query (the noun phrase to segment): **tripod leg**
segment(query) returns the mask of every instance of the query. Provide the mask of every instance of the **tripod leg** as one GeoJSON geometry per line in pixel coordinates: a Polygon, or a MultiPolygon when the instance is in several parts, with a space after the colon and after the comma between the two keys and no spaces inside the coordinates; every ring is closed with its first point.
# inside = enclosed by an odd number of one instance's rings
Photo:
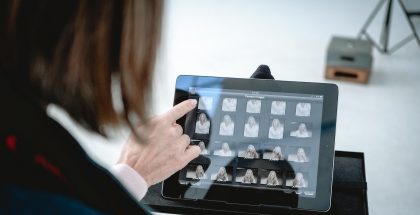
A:
{"type": "Polygon", "coordinates": [[[387,0],[380,0],[377,5],[368,18],[360,31],[358,35],[359,40],[364,34],[365,34],[367,29],[375,17],[378,13],[381,8],[387,0]]]}
{"type": "Polygon", "coordinates": [[[389,0],[387,8],[387,12],[385,17],[384,20],[384,24],[382,29],[380,42],[383,48],[384,52],[384,53],[388,53],[389,40],[390,28],[391,23],[390,23],[392,11],[392,6],[393,0],[389,0]]]}
{"type": "MultiPolygon", "coordinates": [[[[412,20],[408,11],[407,10],[407,9],[404,4],[401,0],[399,0],[400,5],[403,10],[404,14],[405,14],[408,21],[411,29],[413,33],[414,39],[416,39],[417,42],[420,47],[420,36],[417,32],[415,28],[412,20]]],[[[417,13],[417,16],[420,16],[420,14],[417,13]]]]}

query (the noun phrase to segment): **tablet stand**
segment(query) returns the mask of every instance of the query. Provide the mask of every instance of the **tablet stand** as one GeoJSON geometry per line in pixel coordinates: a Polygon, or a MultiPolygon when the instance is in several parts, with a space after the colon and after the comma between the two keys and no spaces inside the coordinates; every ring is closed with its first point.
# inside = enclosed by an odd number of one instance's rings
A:
{"type": "Polygon", "coordinates": [[[144,198],[142,202],[158,212],[189,214],[258,214],[262,213],[267,214],[294,214],[298,215],[317,214],[351,215],[355,214],[368,215],[367,190],[367,186],[365,174],[364,153],[354,152],[335,151],[333,188],[331,209],[326,213],[322,213],[291,210],[279,208],[269,208],[256,206],[230,205],[221,206],[221,205],[203,201],[175,201],[164,199],[161,195],[161,183],[150,187],[148,193],[144,198]]]}

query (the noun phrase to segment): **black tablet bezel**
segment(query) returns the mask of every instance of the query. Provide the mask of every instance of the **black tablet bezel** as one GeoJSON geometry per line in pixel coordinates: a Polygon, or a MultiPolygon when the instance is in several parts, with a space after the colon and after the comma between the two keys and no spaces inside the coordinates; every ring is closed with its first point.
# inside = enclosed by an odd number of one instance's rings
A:
{"type": "MultiPolygon", "coordinates": [[[[174,105],[188,99],[189,87],[199,87],[229,89],[289,93],[323,95],[323,102],[321,132],[319,155],[316,194],[316,198],[300,197],[293,193],[284,193],[280,195],[278,193],[271,193],[269,189],[265,190],[257,189],[240,190],[230,187],[220,185],[214,186],[214,193],[218,193],[230,190],[235,192],[226,192],[222,201],[213,200],[203,200],[220,204],[230,204],[229,199],[251,194],[256,194],[264,192],[264,195],[272,195],[282,204],[267,204],[271,207],[276,206],[303,210],[324,211],[328,211],[331,204],[332,180],[333,172],[335,136],[337,109],[338,93],[338,88],[336,84],[322,83],[300,82],[269,80],[232,78],[201,76],[196,76],[182,75],[177,77],[174,105]]],[[[164,181],[162,188],[162,196],[165,198],[183,200],[195,200],[182,198],[183,193],[190,185],[181,185],[178,181],[179,171],[164,181]]],[[[185,116],[178,121],[179,125],[184,125],[185,116]]],[[[241,202],[241,204],[247,204],[247,202],[241,202]]]]}

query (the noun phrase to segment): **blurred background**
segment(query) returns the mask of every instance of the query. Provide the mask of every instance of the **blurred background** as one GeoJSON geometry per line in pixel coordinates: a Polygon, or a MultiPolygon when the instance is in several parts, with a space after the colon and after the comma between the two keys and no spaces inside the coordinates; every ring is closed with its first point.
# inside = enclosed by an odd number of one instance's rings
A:
{"type": "MultiPolygon", "coordinates": [[[[350,1],[338,0],[257,0],[168,0],[166,4],[161,50],[157,65],[150,110],[152,115],[163,113],[172,106],[176,76],[183,74],[221,76],[248,78],[260,64],[268,64],[275,79],[295,81],[328,82],[338,84],[340,93],[339,98],[336,144],[336,150],[365,152],[369,210],[370,214],[418,214],[420,194],[420,88],[420,49],[417,43],[413,40],[391,55],[382,54],[375,50],[373,54],[373,71],[368,84],[333,81],[324,79],[325,63],[327,47],[333,35],[349,37],[356,37],[358,33],[378,2],[374,0],[354,0],[350,1]]],[[[57,107],[50,105],[48,112],[75,135],[89,153],[101,164],[107,167],[117,160],[121,147],[128,135],[126,128],[115,131],[112,139],[106,140],[82,129],[57,107]]],[[[391,21],[390,44],[396,43],[411,33],[407,20],[399,5],[394,2],[391,21]]],[[[384,6],[368,29],[369,33],[378,41],[385,11],[384,6]]]]}

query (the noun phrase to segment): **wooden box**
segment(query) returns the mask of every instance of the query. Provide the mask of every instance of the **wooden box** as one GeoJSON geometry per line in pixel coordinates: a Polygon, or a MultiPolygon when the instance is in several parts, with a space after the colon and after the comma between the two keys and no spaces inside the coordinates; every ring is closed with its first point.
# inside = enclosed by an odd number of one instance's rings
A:
{"type": "Polygon", "coordinates": [[[333,37],[328,47],[327,55],[326,60],[326,66],[325,77],[328,79],[332,79],[339,80],[356,82],[361,83],[368,83],[371,72],[373,60],[372,53],[372,47],[371,43],[365,40],[354,39],[341,37],[333,37]]]}

